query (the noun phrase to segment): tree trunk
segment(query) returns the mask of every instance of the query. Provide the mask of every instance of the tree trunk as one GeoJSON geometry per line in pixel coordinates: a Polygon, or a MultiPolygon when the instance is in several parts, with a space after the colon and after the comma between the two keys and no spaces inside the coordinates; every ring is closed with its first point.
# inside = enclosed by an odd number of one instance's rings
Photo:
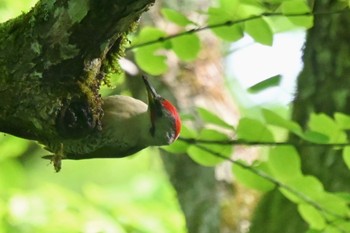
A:
{"type": "MultiPolygon", "coordinates": [[[[239,220],[235,219],[231,219],[227,223],[223,211],[226,204],[232,200],[235,192],[233,183],[226,184],[223,180],[218,180],[217,173],[219,168],[201,166],[193,161],[189,156],[184,154],[176,155],[162,151],[162,158],[165,169],[173,186],[177,193],[178,199],[186,220],[187,232],[192,233],[236,232],[239,220]]],[[[221,62],[221,49],[218,39],[212,36],[207,35],[202,37],[203,48],[198,59],[192,63],[185,65],[182,69],[176,66],[171,66],[169,73],[164,80],[168,80],[172,87],[167,90],[172,90],[176,100],[171,102],[179,104],[183,113],[187,113],[193,115],[197,115],[196,106],[202,106],[211,110],[221,116],[228,116],[227,122],[233,124],[237,122],[239,116],[237,108],[231,97],[225,91],[225,85],[223,72],[221,62]]],[[[203,127],[198,120],[192,127],[199,129],[203,127]]],[[[231,181],[231,176],[226,179],[231,181]]]]}
{"type": "Polygon", "coordinates": [[[184,213],[186,221],[187,229],[188,233],[206,233],[219,232],[220,226],[220,211],[217,193],[217,184],[215,177],[214,169],[201,166],[195,163],[186,155],[176,155],[165,153],[162,153],[163,162],[171,182],[178,194],[178,200],[184,213]]]}
{"type": "Polygon", "coordinates": [[[62,138],[79,137],[99,129],[102,112],[99,88],[107,72],[112,68],[117,57],[122,54],[126,43],[126,35],[134,26],[141,15],[155,0],[116,1],[102,0],[58,0],[54,1],[42,0],[28,13],[0,25],[0,131],[29,139],[37,140],[42,142],[59,140],[62,138]]]}
{"type": "MultiPolygon", "coordinates": [[[[350,22],[350,17],[348,13],[343,14],[323,15],[315,16],[314,23],[314,27],[308,31],[303,59],[304,63],[304,68],[298,78],[297,92],[293,106],[293,111],[292,118],[305,128],[310,114],[323,112],[331,116],[336,112],[350,113],[350,66],[349,62],[350,50],[350,31],[347,29],[350,22]]],[[[276,233],[285,232],[283,233],[305,232],[307,228],[306,223],[300,218],[295,205],[282,196],[277,190],[276,190],[265,195],[256,211],[250,233],[276,233]]],[[[304,173],[316,176],[322,181],[327,191],[350,191],[348,183],[350,179],[350,175],[349,171],[345,166],[339,152],[331,148],[321,147],[302,147],[298,148],[302,161],[302,168],[304,173]]],[[[337,1],[331,0],[320,0],[315,1],[314,12],[330,12],[335,9],[337,1]]],[[[292,142],[298,140],[297,138],[291,138],[292,142]]]]}

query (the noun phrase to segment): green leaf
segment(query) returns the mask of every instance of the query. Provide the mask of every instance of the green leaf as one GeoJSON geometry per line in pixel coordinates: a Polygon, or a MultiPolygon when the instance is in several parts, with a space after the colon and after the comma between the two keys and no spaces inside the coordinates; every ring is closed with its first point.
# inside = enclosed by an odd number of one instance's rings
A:
{"type": "Polygon", "coordinates": [[[246,118],[241,118],[237,127],[236,131],[238,139],[243,140],[249,141],[268,142],[274,142],[274,138],[273,135],[263,123],[254,119],[246,118]]]}
{"type": "Polygon", "coordinates": [[[229,13],[232,12],[232,13],[238,10],[236,9],[239,8],[240,8],[240,0],[219,0],[220,6],[220,8],[224,10],[229,13]]]}
{"type": "Polygon", "coordinates": [[[292,1],[283,1],[281,6],[282,8],[282,13],[285,14],[296,14],[309,13],[311,12],[310,8],[305,0],[294,0],[292,1]]]}
{"type": "MultiPolygon", "coordinates": [[[[232,171],[234,174],[236,179],[240,182],[247,187],[252,188],[258,190],[262,192],[266,192],[272,190],[275,186],[273,183],[260,176],[253,172],[249,169],[241,166],[239,164],[235,163],[232,167],[232,171]]],[[[267,173],[268,169],[266,165],[267,164],[261,163],[259,165],[253,166],[251,167],[253,168],[261,171],[267,173]]],[[[239,163],[246,164],[246,162],[240,160],[239,163]]]]}
{"type": "Polygon", "coordinates": [[[280,83],[282,78],[281,75],[278,75],[271,77],[264,80],[248,88],[248,92],[253,93],[257,93],[269,88],[278,86],[280,83]]]}
{"type": "Polygon", "coordinates": [[[172,48],[173,50],[180,59],[184,61],[191,61],[197,58],[198,54],[200,50],[200,41],[197,35],[193,34],[188,34],[182,36],[176,37],[172,39],[171,40],[172,48]]]}
{"type": "Polygon", "coordinates": [[[309,119],[308,125],[310,129],[316,132],[322,133],[326,135],[328,135],[332,133],[334,127],[335,129],[336,125],[332,118],[327,115],[323,113],[318,114],[316,113],[312,113],[310,116],[310,121],[309,119]]]}
{"type": "Polygon", "coordinates": [[[305,199],[302,197],[315,200],[320,197],[324,194],[324,190],[323,185],[316,177],[310,176],[301,176],[303,177],[298,177],[294,179],[288,180],[285,184],[293,190],[302,195],[300,196],[299,196],[292,192],[284,188],[280,188],[282,194],[287,198],[293,202],[298,203],[306,203],[305,199]]]}
{"type": "Polygon", "coordinates": [[[160,10],[162,11],[161,12],[166,19],[180,26],[186,26],[190,24],[195,24],[185,16],[179,12],[175,10],[168,8],[164,8],[160,10]]]}
{"type": "Polygon", "coordinates": [[[299,28],[301,27],[294,24],[286,17],[282,15],[282,16],[267,17],[266,19],[268,22],[274,33],[274,34],[284,32],[291,31],[299,28]]]}
{"type": "Polygon", "coordinates": [[[29,144],[27,140],[20,138],[15,137],[8,135],[1,135],[0,138],[0,142],[1,152],[0,161],[6,159],[10,158],[17,157],[21,156],[28,148],[29,144]]]}
{"type": "Polygon", "coordinates": [[[192,129],[188,128],[186,125],[182,125],[181,129],[180,138],[170,145],[161,147],[163,149],[171,153],[178,154],[186,153],[190,145],[186,142],[181,140],[181,137],[186,138],[196,138],[197,136],[196,132],[192,129]]]}
{"type": "Polygon", "coordinates": [[[346,148],[345,146],[342,153],[343,159],[345,163],[349,170],[350,168],[350,146],[346,146],[346,148]]]}
{"type": "Polygon", "coordinates": [[[199,115],[201,118],[205,123],[209,123],[226,128],[227,128],[233,131],[234,127],[226,122],[215,114],[206,109],[199,107],[197,107],[197,112],[198,110],[199,115]]]}
{"type": "Polygon", "coordinates": [[[346,192],[338,192],[334,194],[339,197],[348,203],[350,203],[350,193],[346,192]]]}
{"type": "Polygon", "coordinates": [[[334,114],[335,121],[339,128],[343,130],[350,130],[350,116],[343,113],[338,112],[334,114]]]}
{"type": "Polygon", "coordinates": [[[188,143],[185,142],[180,140],[176,140],[175,142],[170,145],[166,146],[162,146],[161,148],[166,151],[170,153],[177,154],[183,154],[187,152],[189,146],[188,143]]]}
{"type": "MultiPolygon", "coordinates": [[[[231,145],[209,144],[205,143],[198,143],[198,144],[190,146],[187,152],[190,157],[196,162],[204,166],[214,166],[226,160],[226,159],[221,157],[222,156],[228,158],[230,157],[233,151],[233,146],[231,145]],[[216,153],[220,155],[219,158],[216,153]]],[[[198,140],[205,140],[226,141],[230,139],[224,134],[214,130],[210,129],[203,129],[200,133],[198,140]]]]}
{"type": "MultiPolygon", "coordinates": [[[[227,26],[228,27],[213,28],[211,29],[217,36],[226,41],[232,42],[237,41],[242,38],[244,34],[241,25],[235,24],[237,25],[227,26]]],[[[213,22],[212,24],[214,24],[213,22]]]]}
{"type": "Polygon", "coordinates": [[[321,196],[316,198],[315,199],[316,202],[323,208],[329,211],[330,212],[335,213],[342,216],[347,217],[347,216],[349,212],[348,208],[347,203],[344,199],[332,193],[323,192],[321,196]]]}
{"type": "MultiPolygon", "coordinates": [[[[153,75],[159,75],[167,71],[168,67],[166,63],[166,56],[157,54],[158,51],[165,48],[165,44],[162,42],[158,42],[153,44],[135,49],[135,60],[140,67],[142,69],[146,72],[153,75]]],[[[157,40],[167,35],[162,30],[155,28],[149,27],[145,27],[140,33],[138,37],[135,39],[134,43],[135,45],[140,44],[151,41],[157,40]]]]}
{"type": "Polygon", "coordinates": [[[311,16],[289,16],[287,15],[296,14],[300,14],[307,13],[311,12],[311,11],[305,0],[294,0],[292,1],[284,1],[281,6],[282,10],[282,13],[288,17],[288,18],[293,24],[307,28],[309,28],[313,26],[313,17],[311,16]]]}
{"type": "Polygon", "coordinates": [[[324,218],[316,208],[310,205],[305,204],[301,204],[299,205],[298,206],[298,211],[304,220],[309,224],[312,229],[321,230],[326,226],[326,222],[324,218]]]}
{"type": "MultiPolygon", "coordinates": [[[[140,32],[135,38],[132,43],[133,46],[136,46],[140,44],[146,43],[152,41],[158,40],[166,36],[166,34],[163,30],[153,27],[144,27],[140,32]]],[[[159,47],[163,47],[160,42],[158,46],[159,47]]]]}
{"type": "Polygon", "coordinates": [[[308,130],[303,134],[300,136],[305,140],[314,143],[324,144],[329,143],[329,137],[323,134],[316,132],[308,130]]]}
{"type": "Polygon", "coordinates": [[[262,14],[262,13],[266,12],[266,8],[259,2],[255,0],[224,0],[228,2],[228,4],[224,5],[225,4],[221,4],[221,8],[229,12],[230,12],[234,13],[238,20],[241,19],[246,19],[253,16],[257,16],[262,14]]]}
{"type": "Polygon", "coordinates": [[[262,113],[267,123],[272,125],[284,128],[296,134],[296,135],[300,135],[302,134],[302,130],[299,124],[291,120],[288,120],[284,118],[272,111],[267,109],[262,109],[262,113]]]}
{"type": "Polygon", "coordinates": [[[194,145],[195,146],[190,146],[187,152],[191,159],[197,163],[203,166],[215,166],[220,163],[224,161],[224,159],[218,157],[211,153],[206,150],[194,145]]]}
{"type": "Polygon", "coordinates": [[[347,142],[347,137],[346,133],[338,128],[337,125],[334,120],[330,117],[323,113],[318,114],[314,113],[312,113],[309,120],[308,125],[309,127],[312,131],[320,133],[329,137],[329,143],[343,143],[347,142]]]}
{"type": "Polygon", "coordinates": [[[0,162],[0,189],[3,190],[8,189],[8,190],[21,188],[25,183],[26,177],[25,171],[24,171],[23,167],[17,160],[8,158],[0,162]]]}
{"type": "Polygon", "coordinates": [[[160,75],[164,73],[168,70],[168,67],[166,63],[166,57],[162,55],[155,55],[155,46],[148,46],[146,47],[140,48],[135,51],[135,60],[142,70],[152,75],[160,75]]]}
{"type": "Polygon", "coordinates": [[[281,146],[271,149],[270,151],[268,159],[268,165],[272,174],[279,180],[284,181],[286,181],[292,179],[299,178],[302,176],[301,167],[301,163],[299,155],[295,148],[291,146],[281,146]]]}
{"type": "MultiPolygon", "coordinates": [[[[242,25],[240,24],[232,24],[228,23],[227,26],[217,27],[211,28],[214,34],[215,34],[222,39],[228,41],[232,41],[230,42],[236,41],[242,38],[244,34],[243,32],[242,25]]],[[[209,8],[208,13],[208,25],[214,25],[231,21],[231,22],[236,18],[235,14],[230,13],[223,9],[219,8],[209,8]]]]}
{"type": "Polygon", "coordinates": [[[305,232],[308,233],[341,233],[350,232],[350,229],[348,228],[349,229],[347,232],[346,227],[344,227],[342,226],[344,225],[339,222],[336,223],[338,224],[328,225],[327,225],[325,229],[319,231],[313,230],[315,231],[305,232]]]}
{"type": "Polygon", "coordinates": [[[225,40],[230,41],[236,41],[240,39],[244,36],[243,29],[243,23],[236,23],[242,20],[252,16],[261,14],[265,10],[257,3],[253,4],[249,3],[242,4],[242,1],[238,0],[219,0],[220,4],[219,7],[215,7],[209,8],[208,13],[208,24],[213,32],[219,37],[225,40]],[[223,24],[219,27],[212,27],[213,25],[217,25],[219,24],[223,24]]]}
{"type": "Polygon", "coordinates": [[[262,44],[271,46],[273,43],[273,32],[270,26],[264,17],[263,17],[252,20],[249,20],[245,22],[245,32],[246,32],[257,42],[262,44]]]}

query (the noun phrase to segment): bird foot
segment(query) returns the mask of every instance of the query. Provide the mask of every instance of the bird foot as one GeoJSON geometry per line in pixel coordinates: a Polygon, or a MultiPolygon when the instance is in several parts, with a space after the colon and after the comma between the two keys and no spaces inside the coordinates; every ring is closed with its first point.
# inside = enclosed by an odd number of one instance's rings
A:
{"type": "Polygon", "coordinates": [[[41,157],[45,159],[50,159],[50,164],[53,164],[55,171],[58,172],[61,170],[62,166],[62,160],[64,156],[63,153],[63,143],[60,144],[60,149],[52,155],[48,155],[41,157]]]}
{"type": "Polygon", "coordinates": [[[51,163],[52,163],[56,172],[59,172],[61,170],[62,166],[62,158],[64,157],[63,152],[63,143],[60,144],[60,149],[55,153],[51,159],[51,163]]]}

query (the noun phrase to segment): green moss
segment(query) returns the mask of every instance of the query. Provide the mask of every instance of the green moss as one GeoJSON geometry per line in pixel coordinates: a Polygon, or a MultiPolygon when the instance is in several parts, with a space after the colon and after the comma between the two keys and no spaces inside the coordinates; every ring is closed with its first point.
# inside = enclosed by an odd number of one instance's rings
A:
{"type": "MultiPolygon", "coordinates": [[[[38,20],[40,20],[47,21],[50,17],[50,13],[51,13],[53,8],[56,1],[57,0],[42,0],[37,3],[37,4],[33,9],[33,15],[36,15],[34,16],[39,17],[38,20]]],[[[35,24],[35,17],[32,17],[32,19],[31,24],[32,22],[34,26],[35,24]]]]}
{"type": "Polygon", "coordinates": [[[69,59],[74,57],[79,54],[80,50],[74,45],[69,44],[65,44],[65,45],[61,47],[60,54],[60,55],[63,61],[64,60],[69,59]]]}
{"type": "Polygon", "coordinates": [[[87,15],[89,8],[89,1],[87,0],[77,0],[73,1],[69,1],[68,10],[69,17],[71,18],[73,24],[74,23],[78,23],[87,15]]]}
{"type": "MultiPolygon", "coordinates": [[[[129,45],[129,41],[127,37],[128,32],[120,34],[117,40],[108,53],[105,60],[103,62],[101,70],[106,74],[106,75],[103,80],[104,84],[108,86],[113,86],[111,83],[111,76],[115,75],[116,74],[122,74],[123,72],[120,66],[119,61],[120,57],[124,57],[125,55],[125,50],[129,45]]],[[[134,26],[131,27],[134,28],[134,26]]]]}
{"type": "Polygon", "coordinates": [[[39,41],[34,41],[36,42],[31,43],[31,50],[35,53],[33,54],[40,55],[42,47],[38,42],[39,41]]]}
{"type": "MultiPolygon", "coordinates": [[[[40,10],[41,9],[42,9],[46,12],[50,12],[54,6],[54,5],[56,2],[56,0],[42,0],[37,4],[41,4],[40,10]]],[[[35,7],[38,8],[39,10],[39,7],[35,7]]]]}

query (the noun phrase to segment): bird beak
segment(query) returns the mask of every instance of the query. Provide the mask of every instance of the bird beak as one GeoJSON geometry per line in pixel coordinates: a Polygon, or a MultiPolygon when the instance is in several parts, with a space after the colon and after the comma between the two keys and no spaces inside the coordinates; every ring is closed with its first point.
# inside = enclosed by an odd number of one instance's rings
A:
{"type": "Polygon", "coordinates": [[[147,77],[143,75],[142,77],[145,84],[148,95],[148,98],[149,106],[153,106],[155,102],[156,97],[159,97],[158,93],[156,91],[153,87],[149,82],[147,77]]]}

